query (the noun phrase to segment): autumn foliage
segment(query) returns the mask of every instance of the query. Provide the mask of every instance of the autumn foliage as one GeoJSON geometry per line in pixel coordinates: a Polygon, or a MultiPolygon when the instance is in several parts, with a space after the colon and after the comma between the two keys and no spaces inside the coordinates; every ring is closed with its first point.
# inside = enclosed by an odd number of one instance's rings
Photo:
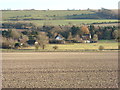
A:
{"type": "Polygon", "coordinates": [[[81,29],[84,34],[89,34],[90,33],[88,27],[86,26],[82,26],[81,29]]]}

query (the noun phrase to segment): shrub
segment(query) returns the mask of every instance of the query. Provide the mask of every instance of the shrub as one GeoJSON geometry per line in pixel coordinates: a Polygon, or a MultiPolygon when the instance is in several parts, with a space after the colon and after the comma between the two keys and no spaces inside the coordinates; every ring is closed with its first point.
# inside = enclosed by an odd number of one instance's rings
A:
{"type": "Polygon", "coordinates": [[[35,50],[38,50],[39,48],[39,43],[37,42],[35,42],[35,50]]]}
{"type": "Polygon", "coordinates": [[[120,50],[120,45],[118,45],[118,49],[120,50]]]}
{"type": "Polygon", "coordinates": [[[2,48],[6,49],[10,49],[10,45],[7,43],[3,42],[2,44],[2,48]]]}
{"type": "Polygon", "coordinates": [[[2,48],[7,49],[9,49],[14,48],[15,42],[17,42],[12,39],[3,38],[2,42],[1,45],[2,43],[2,48]]]}
{"type": "Polygon", "coordinates": [[[104,46],[100,45],[102,46],[99,46],[99,50],[104,50],[104,46]]]}
{"type": "Polygon", "coordinates": [[[14,47],[16,48],[14,49],[17,49],[21,46],[20,43],[15,43],[14,47]]]}
{"type": "Polygon", "coordinates": [[[55,50],[58,49],[58,46],[53,46],[54,51],[55,50]]]}
{"type": "Polygon", "coordinates": [[[25,43],[21,46],[24,47],[29,47],[29,44],[25,43]]]}

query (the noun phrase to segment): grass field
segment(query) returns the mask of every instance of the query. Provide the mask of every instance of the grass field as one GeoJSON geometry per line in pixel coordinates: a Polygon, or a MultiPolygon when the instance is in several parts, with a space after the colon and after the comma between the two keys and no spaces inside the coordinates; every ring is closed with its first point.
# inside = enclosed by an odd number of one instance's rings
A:
{"type": "Polygon", "coordinates": [[[94,19],[73,19],[75,20],[71,19],[73,20],[41,20],[37,21],[39,20],[33,20],[29,22],[33,23],[38,26],[43,25],[76,25],[87,24],[96,23],[109,22],[117,22],[118,20],[102,19],[104,20],[94,19]]]}
{"type": "MultiPolygon", "coordinates": [[[[97,23],[108,22],[117,22],[118,20],[104,19],[99,19],[101,20],[97,19],[74,19],[70,20],[32,20],[26,21],[28,20],[24,21],[3,21],[3,23],[6,22],[21,22],[26,23],[24,22],[28,23],[32,23],[36,25],[37,26],[50,25],[54,25],[52,26],[57,25],[80,25],[78,26],[85,24],[97,23]]],[[[101,26],[114,26],[112,25],[118,26],[118,23],[114,23],[110,24],[96,24],[94,25],[101,26]]]]}
{"type": "Polygon", "coordinates": [[[18,17],[20,19],[30,18],[45,19],[52,19],[59,18],[60,20],[60,18],[64,19],[64,16],[76,14],[90,14],[95,12],[83,10],[82,11],[76,10],[66,11],[68,10],[19,10],[17,11],[2,11],[3,17],[3,19],[9,19],[13,18],[11,19],[18,17]]]}
{"type": "MultiPolygon", "coordinates": [[[[72,44],[50,44],[46,45],[46,48],[45,49],[49,51],[53,50],[53,46],[58,46],[58,49],[56,50],[60,51],[64,51],[68,50],[69,52],[69,50],[73,51],[82,50],[98,50],[98,49],[100,45],[104,46],[104,49],[118,49],[118,43],[114,41],[104,40],[102,40],[97,43],[86,43],[88,44],[84,43],[80,43],[76,44],[78,43],[74,44],[76,43],[72,44]]],[[[34,51],[35,47],[33,45],[32,47],[24,48],[25,49],[33,49],[34,51]]],[[[42,49],[40,48],[39,48],[40,50],[42,49]]]]}
{"type": "MultiPolygon", "coordinates": [[[[2,11],[2,16],[3,16],[2,18],[3,22],[9,22],[7,21],[12,22],[29,22],[33,23],[38,26],[47,25],[71,25],[69,24],[74,25],[89,24],[94,23],[109,22],[115,22],[119,21],[115,19],[116,20],[112,19],[71,19],[71,20],[66,18],[67,16],[74,15],[79,15],[83,14],[84,17],[84,14],[92,14],[96,13],[94,11],[80,10],[68,10],[70,11],[66,10],[16,10],[16,11],[14,10],[12,11],[2,11]],[[20,21],[10,21],[7,19],[20,19],[20,21]],[[24,20],[24,21],[21,19],[41,19],[39,20],[24,20]]],[[[114,24],[109,24],[112,25],[114,24]]]]}
{"type": "Polygon", "coordinates": [[[2,72],[3,76],[2,81],[2,88],[118,88],[118,75],[117,71],[118,67],[118,52],[92,52],[40,52],[34,52],[20,53],[14,52],[16,53],[2,53],[3,58],[2,63],[2,72]]]}

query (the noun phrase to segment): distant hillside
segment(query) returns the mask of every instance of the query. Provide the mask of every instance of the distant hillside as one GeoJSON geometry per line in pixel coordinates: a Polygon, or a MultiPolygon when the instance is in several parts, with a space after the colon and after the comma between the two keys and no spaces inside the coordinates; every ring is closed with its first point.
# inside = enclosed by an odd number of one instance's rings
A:
{"type": "Polygon", "coordinates": [[[118,19],[118,14],[117,10],[112,10],[104,9],[100,9],[102,10],[92,11],[95,13],[82,14],[78,14],[80,15],[76,14],[68,16],[65,17],[68,19],[118,19]]]}
{"type": "Polygon", "coordinates": [[[57,20],[66,19],[67,14],[68,15],[72,15],[77,14],[77,15],[84,14],[91,14],[95,12],[83,10],[82,11],[78,10],[8,10],[10,11],[5,11],[1,12],[3,13],[3,20],[57,20]]]}
{"type": "Polygon", "coordinates": [[[15,21],[19,21],[23,20],[21,21],[28,20],[57,20],[72,19],[117,19],[117,10],[99,9],[101,10],[8,10],[8,11],[6,10],[2,11],[3,21],[9,21],[7,20],[15,21]]]}

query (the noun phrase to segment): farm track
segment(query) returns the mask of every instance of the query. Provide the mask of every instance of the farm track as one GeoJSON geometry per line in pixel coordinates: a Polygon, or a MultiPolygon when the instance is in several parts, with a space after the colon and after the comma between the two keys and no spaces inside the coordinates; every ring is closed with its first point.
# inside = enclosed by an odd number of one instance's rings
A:
{"type": "Polygon", "coordinates": [[[31,53],[33,52],[27,53],[14,53],[16,52],[10,53],[5,53],[5,51],[2,55],[3,59],[2,64],[3,69],[1,70],[3,71],[2,86],[4,88],[117,88],[118,86],[118,53],[116,52],[101,52],[103,53],[95,52],[69,52],[71,53],[65,52],[37,52],[31,53]]]}

